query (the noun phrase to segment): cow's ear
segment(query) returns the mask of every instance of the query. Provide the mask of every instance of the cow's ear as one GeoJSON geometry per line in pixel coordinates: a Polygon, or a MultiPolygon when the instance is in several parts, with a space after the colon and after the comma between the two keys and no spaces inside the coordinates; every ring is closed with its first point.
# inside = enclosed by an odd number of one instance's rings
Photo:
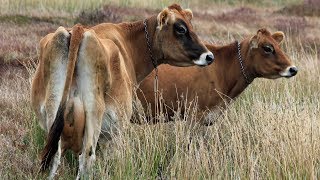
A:
{"type": "Polygon", "coordinates": [[[193,19],[193,14],[191,10],[189,9],[185,9],[184,12],[185,10],[185,15],[188,20],[191,21],[192,17],[193,19]]]}
{"type": "Polygon", "coordinates": [[[250,45],[250,49],[257,48],[258,48],[258,35],[256,35],[252,37],[251,38],[249,42],[251,43],[249,43],[250,45]]]}
{"type": "Polygon", "coordinates": [[[250,49],[254,48],[258,48],[259,41],[262,37],[263,35],[262,31],[263,32],[266,30],[264,29],[259,29],[257,32],[257,34],[255,36],[251,37],[250,42],[250,49]]]}
{"type": "Polygon", "coordinates": [[[160,12],[157,17],[157,20],[158,28],[161,30],[164,25],[167,25],[168,21],[170,17],[170,10],[167,8],[166,8],[160,12]]]}
{"type": "Polygon", "coordinates": [[[280,45],[282,43],[285,37],[284,33],[282,31],[279,31],[275,32],[272,36],[280,45]]]}

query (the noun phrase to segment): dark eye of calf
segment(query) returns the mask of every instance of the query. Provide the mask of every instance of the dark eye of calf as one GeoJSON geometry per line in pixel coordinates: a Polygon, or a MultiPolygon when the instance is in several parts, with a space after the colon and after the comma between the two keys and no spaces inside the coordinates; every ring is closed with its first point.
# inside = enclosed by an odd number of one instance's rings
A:
{"type": "Polygon", "coordinates": [[[274,49],[272,45],[266,45],[262,46],[263,49],[266,54],[273,54],[274,53],[274,49]]]}

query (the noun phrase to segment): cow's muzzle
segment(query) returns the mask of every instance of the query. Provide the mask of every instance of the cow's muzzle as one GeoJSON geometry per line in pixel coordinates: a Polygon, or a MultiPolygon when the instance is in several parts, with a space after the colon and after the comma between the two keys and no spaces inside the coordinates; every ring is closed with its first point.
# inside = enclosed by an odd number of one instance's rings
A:
{"type": "Polygon", "coordinates": [[[194,64],[201,66],[204,66],[212,64],[212,63],[214,60],[214,56],[212,52],[208,51],[209,52],[203,53],[201,54],[199,59],[197,60],[193,60],[194,64]]]}
{"type": "Polygon", "coordinates": [[[291,66],[287,67],[284,71],[280,72],[280,76],[290,78],[288,77],[292,77],[296,75],[298,71],[298,68],[295,66],[291,66]]]}

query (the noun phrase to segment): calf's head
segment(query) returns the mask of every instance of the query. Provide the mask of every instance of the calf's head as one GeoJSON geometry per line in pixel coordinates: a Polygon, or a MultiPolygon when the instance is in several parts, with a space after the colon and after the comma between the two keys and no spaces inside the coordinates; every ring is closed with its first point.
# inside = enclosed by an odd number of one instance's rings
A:
{"type": "Polygon", "coordinates": [[[292,63],[288,56],[284,53],[280,46],[280,45],[284,38],[284,33],[280,31],[271,34],[267,29],[261,29],[257,31],[257,35],[253,36],[250,40],[250,44],[249,57],[251,60],[249,63],[255,73],[257,77],[262,77],[266,78],[273,79],[281,77],[286,77],[288,78],[296,75],[298,71],[297,67],[294,65],[292,63]]]}
{"type": "Polygon", "coordinates": [[[214,59],[213,55],[198,38],[193,29],[191,22],[193,15],[190,9],[182,9],[178,4],[173,4],[159,13],[157,17],[157,26],[155,34],[155,40],[154,45],[158,51],[159,55],[164,62],[172,65],[179,66],[190,66],[195,65],[204,66],[208,65],[212,63],[214,59]]]}

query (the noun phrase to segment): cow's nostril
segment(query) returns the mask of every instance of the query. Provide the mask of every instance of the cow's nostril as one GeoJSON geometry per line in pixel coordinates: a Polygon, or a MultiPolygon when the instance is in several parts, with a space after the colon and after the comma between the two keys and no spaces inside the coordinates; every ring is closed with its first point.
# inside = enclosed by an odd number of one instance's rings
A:
{"type": "Polygon", "coordinates": [[[212,53],[208,54],[207,53],[206,60],[207,61],[211,63],[214,59],[214,57],[212,53]]]}
{"type": "Polygon", "coordinates": [[[289,70],[290,74],[293,76],[297,74],[298,70],[298,68],[294,66],[292,67],[290,67],[289,70]]]}

